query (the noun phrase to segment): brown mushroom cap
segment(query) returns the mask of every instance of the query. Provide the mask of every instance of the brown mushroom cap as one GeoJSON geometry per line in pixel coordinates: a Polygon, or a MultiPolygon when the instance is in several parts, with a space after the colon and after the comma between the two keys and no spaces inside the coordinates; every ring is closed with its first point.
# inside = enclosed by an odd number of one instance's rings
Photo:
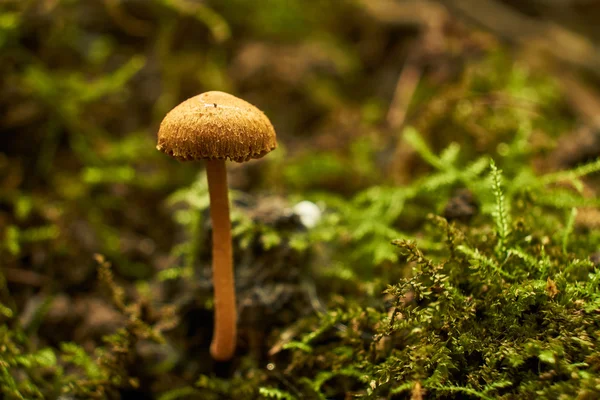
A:
{"type": "Polygon", "coordinates": [[[207,159],[228,159],[238,162],[243,162],[255,158],[260,158],[272,150],[276,148],[276,133],[267,116],[256,107],[247,102],[227,93],[216,91],[209,91],[201,94],[184,101],[168,113],[161,123],[158,135],[157,149],[181,161],[207,159]]]}

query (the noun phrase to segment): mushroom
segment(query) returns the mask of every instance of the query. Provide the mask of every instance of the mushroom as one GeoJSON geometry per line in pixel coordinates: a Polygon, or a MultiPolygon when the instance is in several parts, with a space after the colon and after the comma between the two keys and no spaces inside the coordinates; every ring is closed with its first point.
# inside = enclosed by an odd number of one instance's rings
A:
{"type": "Polygon", "coordinates": [[[213,249],[212,268],[214,291],[215,315],[214,331],[210,351],[211,355],[215,360],[224,361],[231,359],[235,351],[236,343],[236,307],[231,236],[231,229],[225,160],[240,162],[260,158],[276,148],[276,133],[267,116],[257,108],[245,101],[224,92],[210,91],[191,98],[178,105],[166,115],[159,128],[157,149],[181,161],[205,159],[209,191],[213,249]]]}

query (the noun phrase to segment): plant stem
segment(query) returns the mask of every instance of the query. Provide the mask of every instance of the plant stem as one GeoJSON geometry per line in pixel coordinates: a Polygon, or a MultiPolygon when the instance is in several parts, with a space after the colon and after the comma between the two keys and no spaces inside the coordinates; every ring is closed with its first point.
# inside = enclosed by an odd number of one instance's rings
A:
{"type": "Polygon", "coordinates": [[[223,361],[231,359],[235,351],[236,343],[236,307],[232,251],[231,228],[225,160],[206,160],[206,166],[210,199],[210,212],[212,223],[213,257],[212,268],[214,291],[215,315],[213,337],[210,349],[211,356],[216,360],[223,361]]]}

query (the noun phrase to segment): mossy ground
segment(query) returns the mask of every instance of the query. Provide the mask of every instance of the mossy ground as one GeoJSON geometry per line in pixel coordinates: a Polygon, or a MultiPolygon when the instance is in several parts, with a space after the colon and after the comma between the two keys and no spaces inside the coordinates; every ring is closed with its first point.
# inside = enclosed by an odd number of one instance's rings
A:
{"type": "Polygon", "coordinates": [[[488,35],[466,27],[450,16],[441,22],[443,36],[429,49],[415,28],[378,19],[358,1],[262,1],[193,2],[180,0],[122,1],[6,1],[0,5],[0,212],[0,398],[13,399],[246,399],[259,398],[304,399],[392,398],[403,399],[595,399],[600,397],[600,220],[597,195],[599,163],[593,129],[566,100],[549,60],[530,64],[488,35]],[[208,353],[213,318],[207,188],[201,164],[179,164],[155,150],[155,131],[163,115],[179,101],[206,90],[228,90],[256,104],[270,116],[278,131],[279,149],[258,162],[230,166],[240,335],[237,356],[229,363],[214,363],[208,353]],[[406,65],[417,66],[419,77],[403,125],[388,116],[396,84],[406,65]],[[307,230],[290,208],[302,199],[315,202],[324,213],[318,225],[307,230]]]}

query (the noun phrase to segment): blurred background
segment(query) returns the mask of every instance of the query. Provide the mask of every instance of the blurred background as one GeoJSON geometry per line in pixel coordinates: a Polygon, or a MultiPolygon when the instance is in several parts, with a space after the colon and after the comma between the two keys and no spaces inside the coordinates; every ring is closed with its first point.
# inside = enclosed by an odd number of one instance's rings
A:
{"type": "MultiPolygon", "coordinates": [[[[309,198],[326,211],[362,193],[353,212],[382,193],[367,190],[377,187],[403,187],[432,170],[415,152],[415,139],[402,134],[409,125],[436,154],[454,142],[460,144],[462,160],[471,160],[482,155],[504,158],[510,142],[525,125],[530,131],[526,151],[519,153],[537,173],[572,167],[596,158],[600,153],[600,1],[581,0],[0,0],[0,269],[0,302],[10,309],[3,317],[11,327],[20,326],[39,346],[74,341],[90,352],[124,322],[99,289],[95,254],[103,254],[129,298],[164,304],[178,303],[180,332],[174,349],[142,348],[137,357],[162,360],[161,368],[177,377],[166,383],[155,380],[151,392],[213,370],[213,366],[186,360],[185,351],[206,351],[212,324],[208,277],[209,247],[202,239],[210,228],[204,216],[207,205],[201,163],[179,163],[155,150],[157,127],[166,113],[183,100],[207,90],[227,91],[256,105],[268,115],[277,130],[279,149],[263,159],[243,164],[229,163],[230,183],[240,215],[235,216],[241,267],[241,299],[269,310],[273,302],[249,287],[257,266],[283,266],[264,281],[283,280],[287,288],[271,286],[266,293],[300,303],[298,309],[314,308],[293,296],[299,278],[288,268],[305,265],[314,236],[290,236],[294,245],[281,248],[279,236],[302,229],[290,210],[295,203],[309,198]],[[178,277],[197,274],[197,279],[175,284],[178,277]]],[[[356,262],[372,261],[376,268],[398,257],[386,247],[396,231],[415,231],[424,217],[407,218],[399,225],[395,213],[379,227],[367,228],[347,213],[346,235],[320,230],[320,242],[335,236],[356,262]],[[360,247],[345,236],[363,226],[360,247]],[[384,247],[373,245],[383,237],[384,247]]],[[[269,327],[258,336],[242,332],[241,351],[263,354],[269,327]]],[[[413,209],[444,214],[453,188],[413,209]]],[[[295,316],[287,314],[271,324],[285,327],[295,316]]],[[[389,210],[385,205],[370,214],[373,219],[389,210]]]]}

